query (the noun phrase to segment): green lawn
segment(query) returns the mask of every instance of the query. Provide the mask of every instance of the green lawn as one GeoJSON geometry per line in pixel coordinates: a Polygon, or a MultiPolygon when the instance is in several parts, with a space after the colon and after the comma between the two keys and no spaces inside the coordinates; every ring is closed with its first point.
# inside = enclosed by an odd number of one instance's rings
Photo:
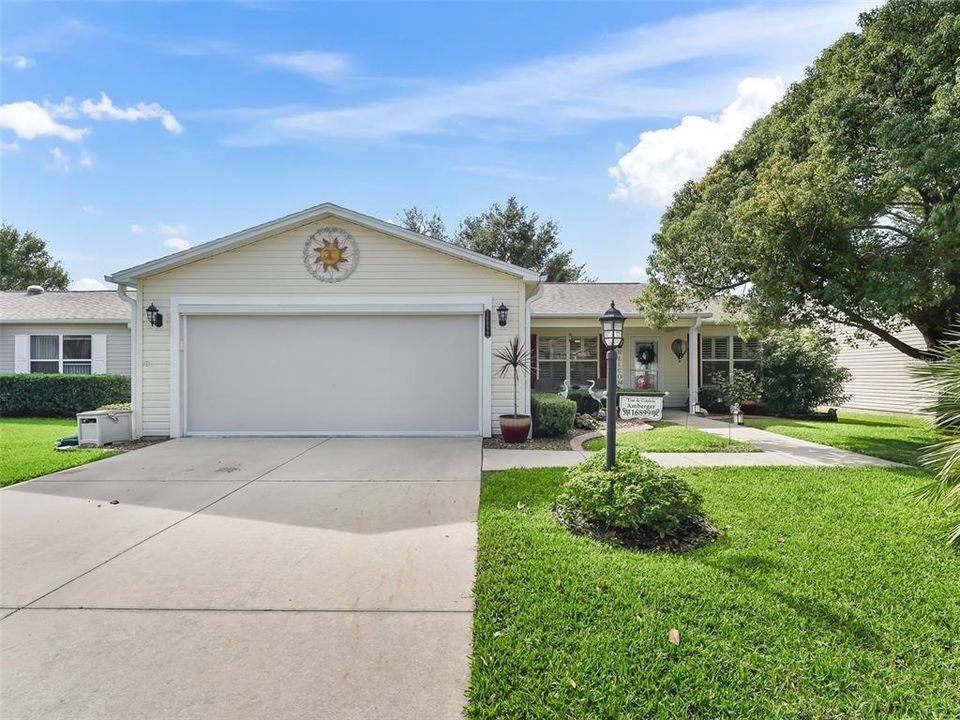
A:
{"type": "MultiPolygon", "coordinates": [[[[751,452],[757,450],[752,446],[736,440],[731,441],[724,437],[669,422],[653,423],[654,430],[627,433],[617,436],[617,447],[635,447],[650,452],[751,452]]],[[[606,438],[597,438],[584,443],[585,450],[600,450],[606,447],[606,438]]]]}
{"type": "Polygon", "coordinates": [[[841,412],[837,423],[762,417],[749,417],[745,420],[747,425],[796,438],[916,466],[920,449],[937,440],[937,434],[931,429],[929,420],[898,416],[889,416],[841,412]]]}
{"type": "Polygon", "coordinates": [[[949,519],[904,497],[929,477],[917,470],[810,468],[696,468],[681,471],[705,496],[707,515],[725,532],[716,543],[685,555],[635,553],[570,535],[551,517],[550,506],[563,479],[561,469],[515,470],[490,475],[483,482],[479,519],[479,552],[469,713],[470,718],[956,718],[960,702],[960,554],[943,547],[949,519]],[[668,643],[668,629],[680,630],[680,646],[668,643]]]}
{"type": "Polygon", "coordinates": [[[85,450],[62,452],[54,448],[55,441],[63,437],[76,434],[76,420],[33,418],[0,418],[0,487],[93,461],[111,455],[113,451],[95,450],[85,450]]]}

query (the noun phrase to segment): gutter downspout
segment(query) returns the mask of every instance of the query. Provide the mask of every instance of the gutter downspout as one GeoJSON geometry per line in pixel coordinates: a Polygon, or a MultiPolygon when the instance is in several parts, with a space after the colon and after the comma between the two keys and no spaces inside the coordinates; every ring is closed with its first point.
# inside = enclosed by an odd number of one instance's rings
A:
{"type": "Polygon", "coordinates": [[[131,333],[131,400],[132,434],[134,439],[141,438],[140,397],[140,355],[139,351],[140,339],[139,307],[137,298],[132,298],[127,294],[129,286],[123,283],[117,283],[117,295],[131,306],[131,318],[128,323],[131,333]]]}
{"type": "Polygon", "coordinates": [[[699,403],[699,374],[700,362],[699,331],[706,316],[710,318],[712,314],[705,316],[698,314],[695,322],[688,331],[688,386],[689,390],[688,407],[688,413],[692,413],[694,409],[699,403]]]}
{"type": "MultiPolygon", "coordinates": [[[[538,281],[535,292],[526,298],[525,305],[525,320],[526,336],[524,339],[524,343],[529,349],[530,337],[532,333],[531,314],[532,316],[531,304],[541,297],[544,291],[545,275],[541,275],[538,281]]],[[[529,415],[531,412],[531,382],[526,382],[523,403],[524,408],[523,413],[529,415]]]]}

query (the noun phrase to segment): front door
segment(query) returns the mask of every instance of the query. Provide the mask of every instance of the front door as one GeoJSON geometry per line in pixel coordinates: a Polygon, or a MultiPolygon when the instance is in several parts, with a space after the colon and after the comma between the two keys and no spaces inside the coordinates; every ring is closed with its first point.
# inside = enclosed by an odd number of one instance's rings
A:
{"type": "Polygon", "coordinates": [[[656,390],[660,388],[659,371],[659,342],[654,339],[639,338],[633,341],[633,376],[634,388],[642,390],[656,390]]]}

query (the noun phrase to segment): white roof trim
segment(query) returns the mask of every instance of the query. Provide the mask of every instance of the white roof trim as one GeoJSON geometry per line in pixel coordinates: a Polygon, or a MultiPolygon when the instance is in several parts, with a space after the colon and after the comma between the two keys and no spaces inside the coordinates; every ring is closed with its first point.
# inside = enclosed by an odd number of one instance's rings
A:
{"type": "Polygon", "coordinates": [[[385,221],[329,203],[324,203],[260,225],[228,235],[176,253],[104,276],[107,281],[115,283],[128,283],[144,277],[168,270],[239,247],[327,216],[332,216],[346,222],[350,222],[382,233],[486,267],[519,277],[528,282],[540,282],[540,276],[535,272],[503,261],[497,260],[456,245],[415,233],[385,221]]]}

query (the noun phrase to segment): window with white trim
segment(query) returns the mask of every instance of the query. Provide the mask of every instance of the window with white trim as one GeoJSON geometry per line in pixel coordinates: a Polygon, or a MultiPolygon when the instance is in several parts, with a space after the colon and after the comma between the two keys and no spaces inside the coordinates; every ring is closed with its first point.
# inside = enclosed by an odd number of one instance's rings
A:
{"type": "Polygon", "coordinates": [[[701,341],[701,383],[705,385],[715,384],[718,375],[726,379],[730,378],[734,369],[745,370],[754,370],[756,363],[755,355],[759,347],[759,341],[746,341],[738,336],[702,336],[701,341]]]}
{"type": "Polygon", "coordinates": [[[537,335],[537,377],[534,384],[535,389],[546,390],[555,390],[560,388],[565,378],[572,385],[587,385],[589,381],[598,379],[599,357],[599,340],[597,335],[583,336],[551,336],[537,335]]]}
{"type": "Polygon", "coordinates": [[[92,374],[92,335],[30,335],[30,373],[67,374],[92,374]]]}

